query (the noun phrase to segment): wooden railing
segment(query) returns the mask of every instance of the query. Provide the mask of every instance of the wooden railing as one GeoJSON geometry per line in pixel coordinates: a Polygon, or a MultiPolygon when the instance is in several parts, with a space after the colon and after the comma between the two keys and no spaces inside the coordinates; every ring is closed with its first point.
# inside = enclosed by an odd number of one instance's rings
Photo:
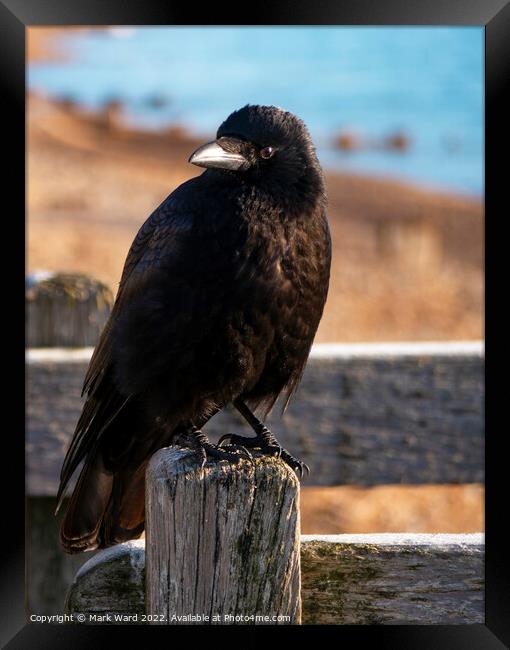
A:
{"type": "MultiPolygon", "coordinates": [[[[368,535],[302,535],[301,540],[302,624],[464,624],[484,622],[484,540],[482,534],[372,534],[368,535]]],[[[138,540],[111,548],[83,564],[76,576],[67,596],[66,612],[84,615],[84,622],[95,623],[147,623],[145,571],[145,540],[138,540]]],[[[165,613],[162,623],[179,624],[187,621],[165,613]]]]}
{"type": "MultiPolygon", "coordinates": [[[[268,421],[282,444],[309,465],[312,473],[305,485],[368,485],[406,483],[478,483],[484,480],[483,343],[476,342],[314,345],[299,391],[282,419],[276,409],[268,421]]],[[[270,569],[273,582],[259,577],[258,594],[269,583],[275,593],[288,595],[288,609],[294,611],[293,622],[328,623],[470,623],[483,621],[483,537],[479,535],[439,535],[303,536],[299,547],[299,516],[293,529],[287,529],[286,539],[295,539],[302,573],[301,604],[297,604],[286,591],[295,578],[277,562],[270,569]]],[[[28,577],[30,610],[39,613],[59,611],[59,596],[86,557],[66,557],[57,546],[57,523],[52,516],[60,466],[82,406],[81,389],[92,347],[55,347],[27,349],[27,474],[29,529],[28,577]],[[47,598],[50,580],[58,595],[47,598]]],[[[146,585],[144,540],[98,553],[79,570],[67,599],[67,611],[86,614],[88,622],[92,614],[137,614],[139,623],[146,613],[145,590],[156,582],[154,578],[146,585]]],[[[210,610],[217,595],[206,577],[224,575],[237,564],[209,566],[203,572],[195,563],[179,584],[198,593],[211,595],[210,610]]],[[[267,566],[268,558],[283,558],[279,536],[264,540],[264,531],[278,530],[277,520],[258,530],[258,545],[243,548],[266,548],[255,560],[267,566]]],[[[206,429],[213,441],[224,432],[239,431],[243,424],[234,412],[227,410],[211,420],[206,429]]],[[[150,545],[161,561],[154,577],[180,560],[161,554],[171,541],[160,529],[150,545]]],[[[227,579],[221,597],[236,603],[237,613],[257,610],[257,600],[230,594],[227,579]]],[[[242,550],[231,528],[220,538],[234,554],[242,550]]],[[[190,599],[169,590],[161,595],[169,612],[178,596],[184,598],[191,616],[190,599]]],[[[197,534],[192,539],[174,529],[191,548],[182,549],[183,554],[197,552],[197,534]]],[[[192,487],[203,499],[206,482],[198,471],[192,487]]],[[[265,512],[274,512],[275,493],[268,491],[265,512]]],[[[207,515],[220,520],[221,498],[207,515]]],[[[266,611],[281,611],[280,602],[268,600],[266,611]]],[[[249,472],[236,478],[240,485],[250,486],[249,472]]],[[[247,499],[235,502],[240,519],[247,499]]],[[[277,480],[273,487],[278,492],[282,486],[277,480]]],[[[242,580],[240,568],[236,583],[242,580]]],[[[229,612],[215,610],[219,616],[229,612]]]]}
{"type": "MultiPolygon", "coordinates": [[[[282,419],[277,405],[267,421],[282,444],[310,466],[311,473],[306,485],[361,485],[484,482],[484,365],[482,342],[441,343],[314,345],[301,385],[282,419]]],[[[82,407],[81,389],[92,348],[80,349],[36,349],[27,351],[28,485],[30,494],[49,497],[56,493],[60,465],[82,407]]],[[[213,440],[226,431],[237,431],[246,426],[234,411],[227,409],[212,419],[205,428],[213,440]]]]}

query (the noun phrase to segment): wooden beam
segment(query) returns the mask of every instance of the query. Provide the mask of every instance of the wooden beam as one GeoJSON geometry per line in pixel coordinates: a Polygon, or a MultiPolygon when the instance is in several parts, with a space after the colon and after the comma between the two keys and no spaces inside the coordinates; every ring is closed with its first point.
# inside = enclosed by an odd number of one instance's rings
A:
{"type": "MultiPolygon", "coordinates": [[[[284,447],[311,466],[311,474],[304,485],[370,485],[404,483],[480,483],[484,481],[484,363],[482,341],[437,343],[326,344],[314,346],[300,388],[282,419],[277,406],[267,422],[284,447]]],[[[91,349],[79,351],[51,350],[32,350],[28,351],[27,386],[27,478],[29,495],[56,495],[60,467],[82,407],[80,393],[91,349]]],[[[205,428],[213,441],[226,430],[251,435],[237,413],[228,409],[212,419],[205,428]]]]}
{"type": "Polygon", "coordinates": [[[302,587],[303,607],[303,621],[312,624],[425,624],[484,623],[484,552],[482,535],[373,534],[369,535],[349,535],[303,536],[301,557],[303,569],[302,587]]]}
{"type": "MultiPolygon", "coordinates": [[[[302,624],[467,624],[484,622],[484,538],[482,534],[440,535],[424,534],[374,534],[370,535],[345,535],[301,536],[302,599],[303,603],[302,624]]],[[[87,623],[146,623],[145,602],[145,540],[139,540],[101,551],[80,569],[68,594],[66,612],[83,614],[87,623]]]]}

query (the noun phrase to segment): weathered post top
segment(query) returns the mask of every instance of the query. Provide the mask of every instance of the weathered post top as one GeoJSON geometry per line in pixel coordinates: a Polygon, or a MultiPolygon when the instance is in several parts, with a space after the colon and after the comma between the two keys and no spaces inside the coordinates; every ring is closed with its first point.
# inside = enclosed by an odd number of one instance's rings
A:
{"type": "Polygon", "coordinates": [[[113,293],[104,283],[80,273],[66,273],[38,272],[27,277],[25,294],[26,308],[26,342],[28,347],[81,347],[95,345],[109,316],[113,303],[113,293]]]}
{"type": "Polygon", "coordinates": [[[299,482],[293,471],[282,461],[273,458],[255,457],[253,462],[244,459],[235,464],[224,461],[206,464],[202,469],[202,458],[193,451],[174,447],[160,449],[151,459],[146,476],[146,599],[149,622],[160,624],[199,623],[223,624],[236,623],[285,624],[301,622],[300,566],[299,482]]]}

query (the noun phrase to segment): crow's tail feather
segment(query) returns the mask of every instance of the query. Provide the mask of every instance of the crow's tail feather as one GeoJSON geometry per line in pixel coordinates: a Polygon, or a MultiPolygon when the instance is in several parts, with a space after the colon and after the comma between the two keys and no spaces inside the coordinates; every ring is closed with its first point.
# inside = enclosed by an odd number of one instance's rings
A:
{"type": "Polygon", "coordinates": [[[67,553],[78,553],[103,548],[141,536],[144,528],[145,462],[134,472],[132,468],[112,473],[105,469],[100,450],[91,458],[87,458],[76,485],[66,511],[60,530],[60,542],[67,553]]]}

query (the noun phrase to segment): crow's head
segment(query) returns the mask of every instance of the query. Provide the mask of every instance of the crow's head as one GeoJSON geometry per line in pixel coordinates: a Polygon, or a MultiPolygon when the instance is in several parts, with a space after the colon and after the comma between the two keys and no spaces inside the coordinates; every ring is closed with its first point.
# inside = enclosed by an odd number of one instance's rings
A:
{"type": "Polygon", "coordinates": [[[216,140],[200,147],[190,157],[189,162],[198,166],[219,170],[232,174],[245,182],[254,184],[271,193],[288,193],[293,190],[305,198],[313,200],[324,193],[322,172],[308,131],[303,121],[291,113],[273,106],[247,105],[231,114],[219,127],[216,140]]]}

